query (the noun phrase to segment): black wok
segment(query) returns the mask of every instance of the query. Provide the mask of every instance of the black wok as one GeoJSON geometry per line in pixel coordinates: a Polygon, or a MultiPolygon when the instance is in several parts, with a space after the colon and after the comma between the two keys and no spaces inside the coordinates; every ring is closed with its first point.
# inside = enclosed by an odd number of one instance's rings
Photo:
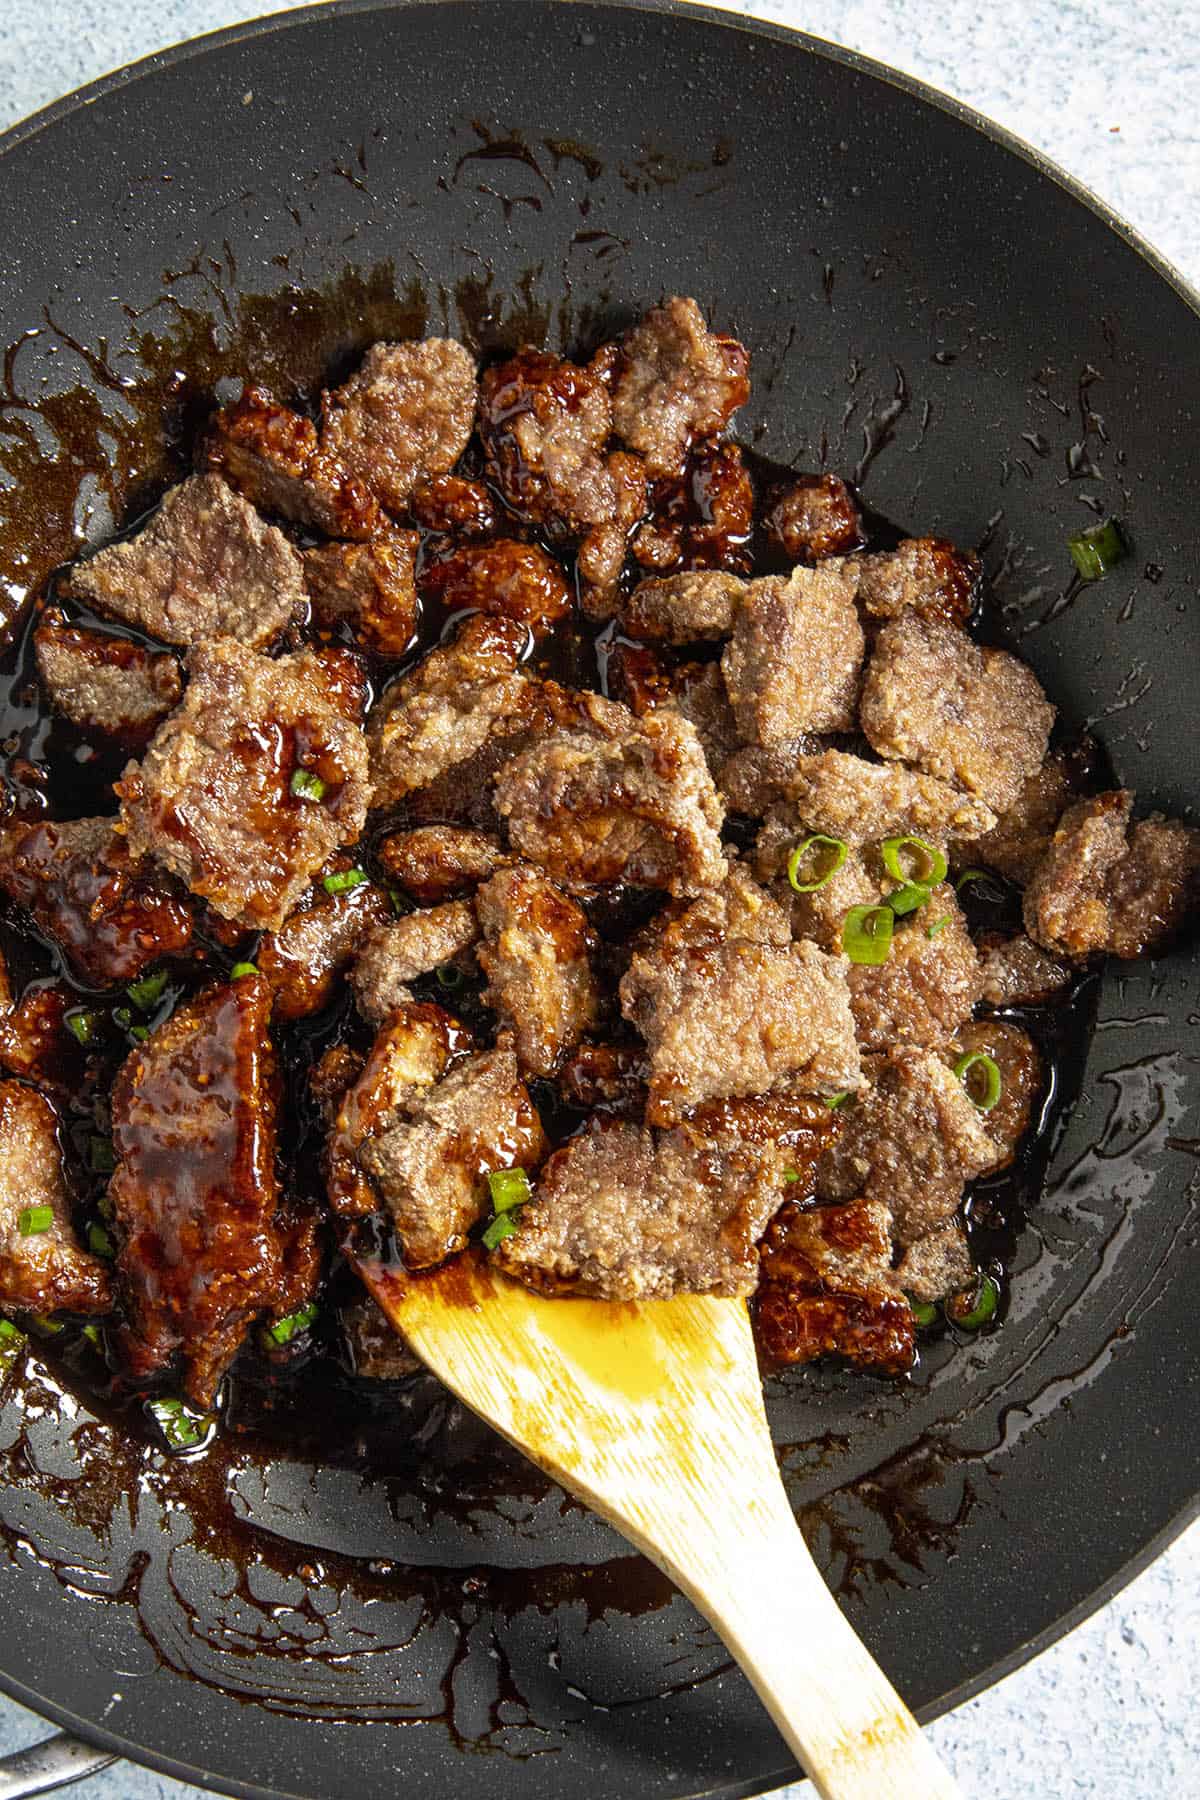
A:
{"type": "MultiPolygon", "coordinates": [[[[82,485],[93,535],[152,498],[218,378],[251,368],[286,394],[341,368],[378,336],[448,328],[486,347],[533,337],[573,346],[614,328],[661,291],[690,293],[752,348],[756,388],[742,428],[765,454],[855,475],[872,506],[900,523],[979,545],[1011,634],[1074,724],[1092,721],[1122,778],[1170,812],[1200,800],[1193,720],[1198,689],[1200,317],[1178,279],[1067,179],[962,109],[857,58],[772,27],[696,10],[462,0],[462,4],[341,5],[228,31],[114,76],[11,132],[0,147],[0,343],[11,344],[0,407],[0,463],[7,472],[0,578],[15,593],[70,551],[82,485]],[[1071,591],[1065,544],[1091,507],[1126,521],[1136,554],[1103,584],[1071,591]]],[[[713,1635],[605,1529],[502,1459],[496,1500],[455,1459],[466,1427],[431,1406],[412,1422],[426,1471],[397,1463],[364,1476],[359,1445],[324,1465],[287,1450],[181,1467],[134,1449],[37,1375],[0,1425],[0,1684],[51,1719],[173,1774],[245,1795],[661,1796],[754,1794],[791,1775],[781,1743],[713,1635]]],[[[1104,978],[1090,1051],[1060,1072],[1082,1092],[1024,1237],[1006,1325],[956,1358],[935,1352],[908,1386],[818,1371],[771,1385],[771,1415],[798,1507],[852,1619],[905,1695],[928,1717],[993,1681],[1112,1593],[1195,1514],[1200,1483],[1184,1420],[1198,1385],[1200,958],[1184,951],[1104,978]]]]}

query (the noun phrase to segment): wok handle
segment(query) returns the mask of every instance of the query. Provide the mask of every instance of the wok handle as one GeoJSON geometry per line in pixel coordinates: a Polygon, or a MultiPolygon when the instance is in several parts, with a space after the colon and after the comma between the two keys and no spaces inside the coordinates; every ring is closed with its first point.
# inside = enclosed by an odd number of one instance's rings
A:
{"type": "Polygon", "coordinates": [[[111,1751],[100,1749],[60,1732],[31,1746],[0,1758],[0,1800],[21,1800],[62,1787],[102,1770],[118,1759],[111,1751]]]}

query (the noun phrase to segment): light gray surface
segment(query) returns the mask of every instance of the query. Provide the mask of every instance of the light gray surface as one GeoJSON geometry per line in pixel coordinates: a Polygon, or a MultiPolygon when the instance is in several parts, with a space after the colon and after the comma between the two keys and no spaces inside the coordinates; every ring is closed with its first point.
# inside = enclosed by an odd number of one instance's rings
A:
{"type": "MultiPolygon", "coordinates": [[[[1122,213],[1196,285],[1200,285],[1200,59],[1192,6],[1181,0],[1041,0],[991,8],[973,0],[761,0],[744,9],[852,46],[950,91],[1046,151],[1122,213]]],[[[1124,1800],[1200,1800],[1200,1713],[1194,1693],[1200,1656],[1200,1525],[1196,1525],[1119,1597],[1044,1656],[930,1730],[968,1794],[1017,1790],[1058,1800],[1120,1792],[1124,1800]]],[[[262,9],[221,0],[0,0],[0,128],[99,74],[178,40],[245,18],[262,9]]],[[[200,1791],[121,1764],[69,1790],[79,1800],[189,1800],[200,1791]]],[[[43,1729],[30,1715],[0,1699],[0,1752],[32,1741],[43,1729]]]]}

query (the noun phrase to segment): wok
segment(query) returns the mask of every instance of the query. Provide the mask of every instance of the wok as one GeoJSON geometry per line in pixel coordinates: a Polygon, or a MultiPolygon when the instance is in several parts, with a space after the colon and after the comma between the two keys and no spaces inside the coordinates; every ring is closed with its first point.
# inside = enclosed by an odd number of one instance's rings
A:
{"type": "MultiPolygon", "coordinates": [[[[1193,736],[1198,662],[1200,317],[1181,281],[1080,188],[966,109],[854,56],[762,23],[672,6],[480,0],[394,6],[364,0],[239,27],[124,70],[15,129],[0,143],[0,342],[9,346],[0,408],[0,588],[14,604],[49,566],[155,497],[220,381],[249,369],[287,396],[347,367],[372,338],[448,329],[487,349],[531,339],[583,347],[665,292],[689,293],[751,347],[755,385],[742,432],[765,455],[853,475],[873,507],[901,524],[979,546],[1008,631],[1074,725],[1091,724],[1141,798],[1176,813],[1200,800],[1193,736]],[[1071,586],[1065,539],[1098,510],[1124,519],[1135,554],[1102,584],[1071,586]]],[[[298,1443],[181,1465],[137,1449],[37,1366],[0,1424],[0,1686],[60,1725],[174,1775],[242,1795],[577,1796],[620,1800],[759,1793],[794,1773],[751,1691],[691,1610],[599,1523],[478,1442],[438,1401],[413,1410],[414,1458],[372,1463],[369,1444],[317,1459],[298,1443]]],[[[1200,1481],[1180,1419],[1198,1385],[1200,958],[1187,948],[1097,984],[1095,1036],[1057,1072],[1080,1095],[1022,1239],[1010,1317],[968,1352],[934,1351],[907,1385],[817,1370],[769,1383],[771,1421],[798,1511],[858,1631],[926,1718],[991,1683],[1110,1595],[1196,1513],[1200,1481]]]]}

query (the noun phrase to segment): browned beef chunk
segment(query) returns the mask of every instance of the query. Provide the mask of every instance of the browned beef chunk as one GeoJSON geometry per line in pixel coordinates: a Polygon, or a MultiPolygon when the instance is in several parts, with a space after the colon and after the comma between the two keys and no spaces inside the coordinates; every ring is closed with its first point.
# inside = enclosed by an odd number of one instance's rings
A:
{"type": "Polygon", "coordinates": [[[757,1273],[756,1243],[782,1199],[787,1152],[774,1142],[743,1141],[731,1134],[722,1139],[679,1130],[658,1136],[628,1121],[592,1127],[571,1140],[548,1161],[531,1201],[522,1209],[517,1232],[502,1242],[495,1257],[505,1272],[541,1292],[582,1294],[610,1300],[648,1300],[685,1292],[743,1295],[752,1291],[757,1273]]]}
{"type": "Polygon", "coordinates": [[[566,1104],[589,1112],[598,1108],[635,1117],[640,1121],[645,1111],[647,1068],[644,1047],[640,1044],[613,1044],[584,1042],[576,1046],[568,1055],[559,1072],[558,1088],[566,1104]]]}
{"type": "Polygon", "coordinates": [[[801,476],[771,501],[764,522],[770,539],[783,553],[794,561],[814,562],[853,550],[861,540],[862,528],[860,516],[852,494],[846,483],[836,474],[801,476]]]}
{"type": "Polygon", "coordinates": [[[100,985],[129,983],[159,958],[181,953],[191,940],[192,922],[188,910],[153,873],[132,859],[124,842],[114,834],[114,819],[84,820],[11,825],[0,836],[0,887],[19,904],[28,908],[39,928],[56,941],[85,978],[100,985]]]}
{"type": "Polygon", "coordinates": [[[391,879],[419,904],[428,904],[465,895],[511,861],[495,837],[485,832],[449,825],[430,825],[391,835],[380,842],[375,854],[391,879]]]}
{"type": "Polygon", "coordinates": [[[441,1008],[430,1004],[410,1003],[396,1007],[377,1036],[366,1061],[354,1070],[346,1062],[322,1067],[320,1082],[331,1127],[324,1160],[329,1203],[338,1214],[354,1217],[375,1211],[376,1196],[359,1162],[359,1151],[390,1119],[403,1098],[432,1087],[444,1073],[453,1054],[466,1052],[471,1040],[441,1008]]]}
{"type": "MultiPolygon", "coordinates": [[[[256,967],[273,990],[275,1017],[291,1020],[321,1011],[333,999],[338,976],[349,966],[370,931],[391,919],[391,908],[385,892],[367,881],[355,887],[330,893],[318,882],[278,931],[263,935],[255,955],[256,967]]],[[[329,868],[333,877],[349,869],[348,858],[337,858],[329,868]]]]}
{"type": "Polygon", "coordinates": [[[966,1182],[997,1164],[998,1154],[983,1117],[951,1070],[936,1052],[900,1047],[871,1066],[872,1085],[838,1110],[844,1115],[842,1133],[818,1166],[817,1189],[822,1199],[844,1201],[859,1197],[878,1200],[891,1207],[895,1236],[901,1244],[909,1244],[954,1214],[966,1182]]]}
{"type": "Polygon", "coordinates": [[[738,729],[718,663],[685,663],[672,672],[670,705],[694,726],[710,769],[723,780],[726,767],[739,742],[738,729]]]}
{"type": "Polygon", "coordinates": [[[645,515],[649,504],[645,471],[640,458],[626,452],[615,452],[607,458],[606,469],[613,488],[615,510],[611,518],[592,526],[580,544],[576,561],[582,608],[591,619],[611,618],[619,609],[621,597],[618,582],[625,560],[630,534],[645,515]]]}
{"type": "Polygon", "coordinates": [[[373,1023],[382,1023],[396,1007],[411,999],[407,984],[462,956],[477,941],[479,930],[474,907],[469,901],[457,900],[415,912],[397,920],[373,927],[363,942],[350,976],[360,1013],[373,1023]]]}
{"type": "Polygon", "coordinates": [[[633,556],[640,565],[664,573],[678,569],[721,569],[746,572],[752,565],[750,540],[753,528],[754,488],[740,449],[736,445],[713,443],[698,446],[688,458],[681,474],[654,484],[650,499],[650,516],[630,541],[633,556]]]}
{"type": "Polygon", "coordinates": [[[85,1052],[65,1022],[68,1011],[78,1005],[78,996],[59,984],[32,983],[14,1006],[4,980],[3,1008],[0,1012],[0,1069],[22,1077],[53,1093],[77,1094],[85,1069],[85,1052]]]}
{"type": "Polygon", "coordinates": [[[982,992],[979,960],[951,886],[944,883],[932,889],[928,905],[896,921],[889,956],[882,965],[853,964],[847,977],[859,1043],[865,1051],[881,1052],[899,1043],[928,1048],[947,1043],[968,1020],[982,992]]]}
{"type": "Polygon", "coordinates": [[[229,985],[212,987],[180,1008],[128,1057],[117,1078],[112,1104],[116,1168],[109,1185],[118,1241],[118,1272],[127,1315],[125,1350],[137,1375],[157,1373],[181,1353],[186,1369],[184,1392],[199,1407],[211,1404],[218,1384],[256,1315],[286,1311],[303,1297],[305,1276],[314,1277],[311,1224],[292,1224],[281,1214],[275,1171],[277,1080],[269,1026],[272,995],[266,981],[249,975],[229,985]]]}
{"type": "Polygon", "coordinates": [[[389,513],[402,513],[417,481],[449,471],[465,448],[473,426],[476,402],[475,363],[463,345],[452,339],[432,338],[414,342],[373,344],[356,374],[340,388],[324,393],[321,451],[347,477],[362,484],[389,513]]]}
{"type": "Polygon", "coordinates": [[[222,635],[259,648],[273,641],[303,610],[305,599],[300,558],[283,534],[263,521],[253,507],[216,475],[193,476],[168,492],[150,522],[132,539],[112,544],[72,568],[68,589],[100,610],[169,643],[190,646],[222,635]]]}
{"type": "Polygon", "coordinates": [[[564,1054],[597,1019],[598,998],[589,958],[593,940],[584,912],[535,870],[520,865],[499,871],[476,892],[475,909],[483,939],[476,955],[489,984],[483,997],[513,1034],[518,1060],[523,1072],[549,1077],[564,1054]]]}
{"type": "Polygon", "coordinates": [[[1106,952],[1127,959],[1164,947],[1183,927],[1200,904],[1200,829],[1158,816],[1130,825],[1133,793],[1120,789],[1071,806],[1063,816],[1024,896],[1025,924],[1030,936],[1049,951],[1075,956],[1106,952]]]}
{"type": "Polygon", "coordinates": [[[735,619],[732,637],[723,654],[721,667],[738,725],[745,740],[769,747],[792,743],[805,733],[843,731],[853,727],[865,642],[854,601],[854,583],[841,563],[812,568],[798,567],[789,578],[769,578],[752,583],[735,619]]]}
{"type": "MultiPolygon", "coordinates": [[[[982,1123],[996,1150],[995,1169],[1009,1167],[1029,1126],[1035,1106],[1043,1091],[1043,1074],[1040,1055],[1029,1035],[1015,1024],[994,1018],[964,1023],[946,1057],[953,1064],[971,1053],[982,1053],[994,1059],[1002,1082],[1000,1097],[990,1110],[981,1114],[982,1123]]],[[[963,1074],[969,1093],[982,1092],[978,1067],[973,1075],[969,1068],[963,1074]]]]}
{"type": "Polygon", "coordinates": [[[805,1363],[826,1355],[836,1355],[853,1364],[887,1374],[903,1374],[915,1361],[915,1332],[911,1309],[891,1268],[890,1214],[884,1201],[865,1199],[848,1204],[804,1209],[790,1203],[775,1217],[762,1247],[760,1283],[754,1305],[756,1337],[765,1361],[781,1365],[805,1363]]]}
{"type": "Polygon", "coordinates": [[[401,1336],[396,1332],[373,1299],[366,1294],[339,1309],[339,1318],[347,1359],[351,1372],[360,1379],[375,1381],[400,1381],[420,1372],[423,1365],[401,1336]]]}
{"type": "Polygon", "coordinates": [[[390,657],[403,657],[411,644],[418,611],[414,571],[416,554],[420,544],[420,533],[396,530],[380,534],[367,543],[331,543],[303,551],[303,573],[316,621],[325,627],[347,620],[362,647],[390,657]]]}
{"type": "Polygon", "coordinates": [[[1028,777],[1041,767],[1055,713],[1031,669],[1006,652],[979,646],[960,629],[920,617],[908,610],[882,628],[866,672],[860,708],[861,726],[874,749],[883,757],[908,762],[979,797],[1001,814],[1016,802],[1028,777]]]}
{"type": "Polygon", "coordinates": [[[1076,971],[1070,961],[1044,950],[1023,934],[986,946],[981,943],[982,963],[982,998],[993,1006],[1034,1005],[1043,1003],[1068,986],[1076,971]]]}
{"type": "Polygon", "coordinates": [[[201,465],[219,471],[233,487],[260,509],[339,539],[367,539],[385,528],[379,505],[366,484],[348,474],[321,451],[317,429],[309,419],[277,404],[265,389],[249,387],[238,401],[215,414],[201,450],[201,465]]]}
{"type": "Polygon", "coordinates": [[[59,609],[47,609],[34,631],[35,653],[40,680],[53,707],[81,730],[136,741],[146,738],[179,700],[183,687],[177,662],[170,653],[155,653],[131,640],[72,626],[59,609]]]}
{"type": "Polygon", "coordinates": [[[660,912],[635,947],[639,953],[660,959],[671,959],[702,948],[720,948],[734,939],[786,948],[792,940],[786,913],[761,887],[744,864],[734,860],[727,865],[727,877],[717,885],[705,889],[695,899],[675,901],[660,912]]]}
{"type": "Polygon", "coordinates": [[[790,790],[797,825],[858,844],[875,842],[892,835],[915,833],[941,845],[953,834],[988,829],[996,817],[985,804],[933,777],[890,764],[876,764],[833,749],[799,757],[790,790]]]}
{"type": "Polygon", "coordinates": [[[623,611],[622,624],[633,637],[683,644],[728,637],[744,598],[761,586],[720,569],[704,568],[644,580],[637,586],[623,611]]]}
{"type": "Polygon", "coordinates": [[[510,620],[477,615],[466,620],[453,640],[433,650],[412,670],[386,691],[372,713],[368,734],[375,805],[394,805],[407,794],[424,788],[480,751],[494,731],[504,728],[521,709],[524,678],[517,668],[527,643],[526,629],[510,620]]]}
{"type": "Polygon", "coordinates": [[[369,701],[370,687],[363,661],[354,651],[342,646],[325,646],[311,652],[311,660],[304,668],[306,677],[314,681],[330,707],[361,730],[364,725],[369,701]]]}
{"type": "Polygon", "coordinates": [[[623,707],[590,694],[580,698],[577,727],[558,730],[532,744],[503,768],[496,781],[495,806],[518,850],[568,889],[618,880],[686,895],[723,878],[724,860],[718,835],[724,814],[693,727],[666,708],[639,720],[623,707]]]}
{"type": "Polygon", "coordinates": [[[971,1288],[977,1276],[965,1233],[956,1218],[947,1221],[908,1246],[896,1270],[896,1278],[903,1291],[917,1301],[929,1304],[971,1288]]]}
{"type": "Polygon", "coordinates": [[[405,1262],[411,1268],[428,1267],[464,1247],[469,1230],[489,1209],[485,1179],[487,1172],[517,1166],[533,1171],[545,1155],[545,1141],[540,1120],[519,1077],[512,1043],[502,1036],[494,1049],[457,1062],[431,1089],[412,1089],[401,1097],[381,1129],[363,1143],[358,1155],[395,1227],[405,1262]]]}
{"type": "Polygon", "coordinates": [[[110,1277],[104,1263],[79,1248],[71,1224],[71,1198],[64,1171],[55,1110],[41,1094],[15,1081],[0,1081],[0,1307],[47,1313],[63,1310],[88,1314],[105,1313],[111,1306],[110,1277]],[[49,1209],[50,1224],[42,1228],[41,1209],[49,1209]]]}
{"type": "Polygon", "coordinates": [[[434,595],[450,611],[471,609],[524,624],[538,637],[549,633],[570,611],[572,596],[561,567],[542,547],[506,538],[483,543],[451,545],[427,562],[421,580],[422,593],[434,595]]]}
{"type": "Polygon", "coordinates": [[[432,532],[451,533],[460,538],[481,538],[491,536],[499,526],[495,502],[484,483],[442,473],[418,482],[409,496],[407,512],[418,525],[432,532]]]}
{"type": "MultiPolygon", "coordinates": [[[[787,912],[794,936],[810,938],[827,951],[840,952],[845,915],[852,906],[877,904],[893,883],[885,876],[877,852],[852,845],[841,867],[813,892],[798,893],[789,885],[786,872],[791,853],[811,835],[808,826],[798,826],[792,806],[778,805],[771,808],[755,842],[754,867],[761,880],[771,884],[771,891],[787,912]]],[[[818,862],[815,866],[820,872],[825,865],[818,862]]]]}
{"type": "Polygon", "coordinates": [[[122,800],[122,822],[133,854],[152,855],[222,916],[252,928],[281,926],[320,867],[340,847],[357,841],[365,821],[368,792],[366,747],[360,731],[329,703],[325,670],[310,650],[271,661],[226,638],[195,649],[189,658],[190,678],[183,704],[159,730],[140,764],[129,763],[117,788],[122,800]],[[296,778],[322,783],[318,791],[295,791],[296,778]]]}
{"type": "Polygon", "coordinates": [[[713,336],[693,299],[674,297],[652,311],[624,338],[622,362],[613,394],[612,414],[615,430],[626,443],[643,455],[653,475],[671,475],[679,469],[693,441],[718,434],[749,395],[748,354],[736,340],[713,336]]]}
{"type": "Polygon", "coordinates": [[[963,624],[974,609],[981,572],[980,558],[973,552],[963,552],[945,540],[933,538],[906,539],[894,550],[855,558],[859,600],[868,614],[889,620],[909,611],[922,618],[952,626],[963,624]]]}
{"type": "Polygon", "coordinates": [[[801,757],[813,754],[822,740],[806,735],[801,738],[766,748],[760,745],[734,747],[718,765],[716,773],[718,789],[730,811],[753,817],[762,817],[773,806],[785,799],[791,788],[801,757]]]}
{"type": "Polygon", "coordinates": [[[366,1059],[362,1053],[343,1043],[336,1043],[329,1046],[311,1067],[308,1080],[309,1092],[327,1126],[332,1126],[346,1094],[362,1073],[366,1059]]]}
{"type": "Polygon", "coordinates": [[[590,526],[610,520],[616,513],[616,497],[604,452],[613,427],[610,394],[599,370],[579,366],[547,352],[526,348],[484,373],[480,388],[480,432],[485,448],[488,472],[511,509],[521,518],[548,526],[552,532],[580,535],[590,526]]]}
{"type": "Polygon", "coordinates": [[[974,838],[956,841],[954,848],[956,862],[982,864],[1019,886],[1026,886],[1050,845],[1059,819],[1076,794],[1070,763],[1064,756],[1048,755],[1035,772],[1026,779],[1015,803],[1005,811],[991,830],[974,838]]]}

